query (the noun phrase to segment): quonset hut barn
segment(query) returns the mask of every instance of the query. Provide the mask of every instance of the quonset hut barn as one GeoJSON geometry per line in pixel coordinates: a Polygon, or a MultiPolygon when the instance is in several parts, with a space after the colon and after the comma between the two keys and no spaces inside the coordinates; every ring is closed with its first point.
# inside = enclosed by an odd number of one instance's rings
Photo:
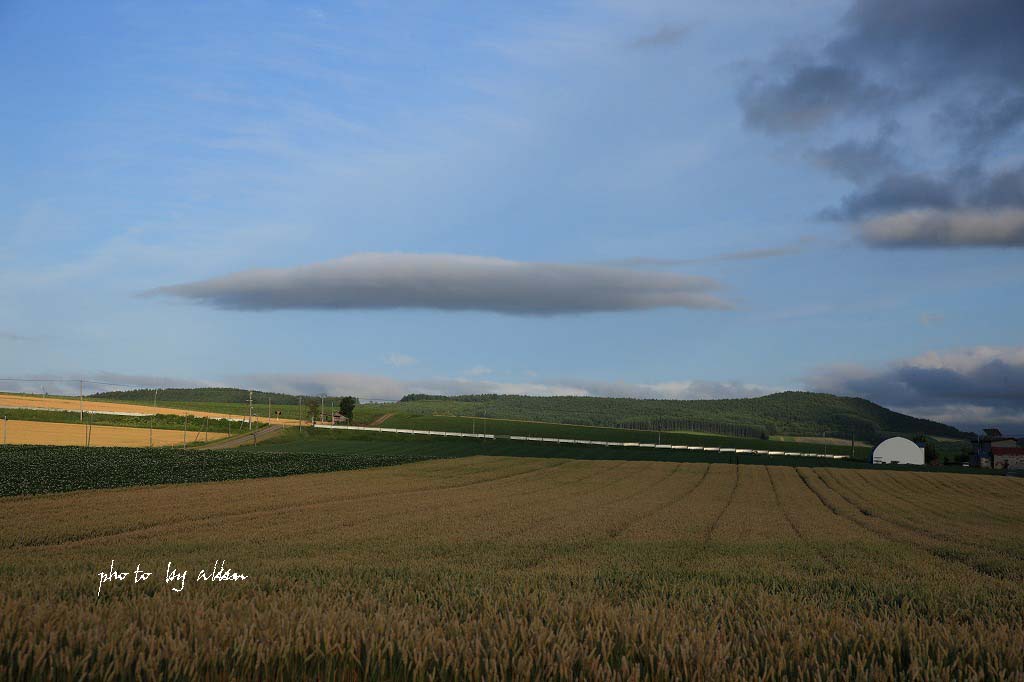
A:
{"type": "Polygon", "coordinates": [[[872,462],[876,464],[902,464],[925,465],[925,450],[906,438],[894,437],[881,442],[873,451],[872,462]]]}

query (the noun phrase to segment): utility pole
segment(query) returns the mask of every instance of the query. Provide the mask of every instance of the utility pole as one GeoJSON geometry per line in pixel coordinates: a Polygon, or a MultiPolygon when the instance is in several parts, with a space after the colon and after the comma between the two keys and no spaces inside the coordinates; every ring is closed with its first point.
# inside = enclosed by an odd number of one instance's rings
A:
{"type": "Polygon", "coordinates": [[[249,390],[249,426],[250,432],[252,429],[253,409],[253,405],[252,390],[249,390]]]}
{"type": "Polygon", "coordinates": [[[183,451],[187,446],[187,434],[188,418],[188,414],[186,414],[185,419],[183,435],[183,451]]]}
{"type": "Polygon", "coordinates": [[[151,416],[150,435],[150,447],[153,447],[153,431],[155,418],[156,414],[158,389],[154,389],[154,412],[151,416]]]}
{"type": "Polygon", "coordinates": [[[321,422],[325,422],[325,394],[320,395],[322,399],[321,416],[321,422]]]}
{"type": "Polygon", "coordinates": [[[302,396],[298,396],[297,401],[298,399],[298,409],[297,416],[298,428],[301,433],[302,421],[302,396]]]}
{"type": "Polygon", "coordinates": [[[271,399],[268,395],[268,423],[270,422],[271,418],[271,399]]]}

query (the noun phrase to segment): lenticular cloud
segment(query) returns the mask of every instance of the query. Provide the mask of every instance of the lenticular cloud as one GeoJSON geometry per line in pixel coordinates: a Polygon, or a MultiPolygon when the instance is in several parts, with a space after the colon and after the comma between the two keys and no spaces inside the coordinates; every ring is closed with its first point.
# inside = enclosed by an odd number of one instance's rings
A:
{"type": "Polygon", "coordinates": [[[658,308],[729,309],[729,304],[713,294],[720,285],[708,278],[607,266],[518,262],[493,258],[456,255],[379,254],[369,253],[293,268],[249,270],[215,278],[154,289],[146,295],[177,297],[222,309],[256,311],[298,309],[323,310],[422,309],[461,311],[484,311],[514,315],[552,315],[641,310],[658,308]]]}

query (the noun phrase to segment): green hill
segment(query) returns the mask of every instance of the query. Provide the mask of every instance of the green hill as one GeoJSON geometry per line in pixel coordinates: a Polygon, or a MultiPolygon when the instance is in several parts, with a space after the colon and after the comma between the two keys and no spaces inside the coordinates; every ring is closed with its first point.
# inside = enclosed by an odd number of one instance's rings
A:
{"type": "Polygon", "coordinates": [[[442,414],[556,422],[585,425],[682,430],[746,437],[763,437],[778,434],[798,436],[823,436],[873,441],[894,435],[963,438],[969,435],[947,425],[898,413],[864,399],[805,392],[784,392],[756,398],[709,400],[673,400],[581,397],[536,397],[501,395],[476,395],[447,397],[409,395],[396,405],[388,406],[388,410],[416,414],[442,414]]]}
{"type": "MultiPolygon", "coordinates": [[[[356,412],[356,423],[365,422],[382,413],[427,416],[444,415],[667,431],[687,431],[745,438],[764,438],[772,435],[819,436],[874,441],[893,435],[913,437],[924,435],[942,438],[964,438],[969,435],[947,425],[898,413],[864,399],[806,392],[784,392],[756,398],[709,400],[672,400],[562,396],[544,397],[509,395],[468,395],[458,396],[408,395],[397,403],[361,406],[356,412]]],[[[161,389],[157,397],[161,405],[190,407],[243,414],[248,410],[249,391],[235,388],[196,388],[192,389],[161,389]]],[[[253,391],[253,401],[259,415],[266,411],[268,400],[289,417],[296,416],[299,397],[294,395],[253,391]]],[[[153,390],[102,392],[93,399],[152,404],[153,390]]]]}

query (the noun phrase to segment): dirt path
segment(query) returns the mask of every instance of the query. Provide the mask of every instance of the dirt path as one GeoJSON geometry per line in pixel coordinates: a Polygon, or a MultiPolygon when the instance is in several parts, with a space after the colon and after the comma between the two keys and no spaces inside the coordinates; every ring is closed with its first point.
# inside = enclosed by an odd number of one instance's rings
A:
{"type": "Polygon", "coordinates": [[[394,416],[395,413],[387,413],[379,416],[367,425],[369,427],[377,427],[382,425],[385,421],[394,416]]]}
{"type": "Polygon", "coordinates": [[[199,447],[194,449],[215,450],[231,449],[264,441],[272,437],[285,427],[279,424],[275,424],[255,431],[224,439],[206,446],[199,447]]]}

